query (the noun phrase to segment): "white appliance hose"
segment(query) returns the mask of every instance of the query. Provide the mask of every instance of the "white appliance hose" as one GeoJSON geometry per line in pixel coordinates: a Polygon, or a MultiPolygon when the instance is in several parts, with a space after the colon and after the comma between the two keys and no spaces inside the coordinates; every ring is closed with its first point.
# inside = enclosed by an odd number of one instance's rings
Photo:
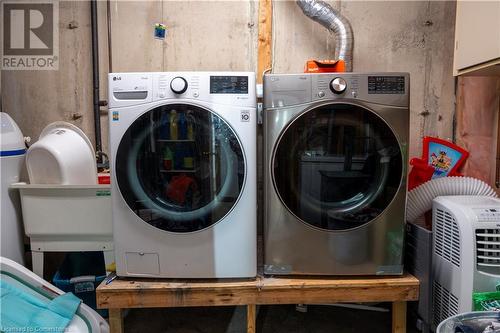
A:
{"type": "Polygon", "coordinates": [[[408,194],[406,216],[408,222],[413,222],[419,217],[432,208],[432,203],[434,198],[439,196],[454,195],[472,195],[497,197],[495,190],[488,184],[478,179],[470,177],[443,177],[441,178],[433,179],[420,185],[412,190],[408,194]]]}

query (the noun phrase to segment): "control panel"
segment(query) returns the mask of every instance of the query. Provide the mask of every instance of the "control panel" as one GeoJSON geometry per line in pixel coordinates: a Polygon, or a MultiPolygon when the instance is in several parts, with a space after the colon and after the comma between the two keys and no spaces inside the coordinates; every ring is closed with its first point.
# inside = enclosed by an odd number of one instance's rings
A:
{"type": "Polygon", "coordinates": [[[110,73],[108,77],[110,108],[143,104],[152,102],[163,101],[171,103],[184,100],[215,103],[225,105],[256,107],[255,74],[251,72],[146,72],[144,73],[110,73]]]}
{"type": "Polygon", "coordinates": [[[159,73],[153,73],[153,98],[156,100],[166,100],[189,99],[204,101],[212,101],[222,104],[245,105],[255,105],[255,77],[253,73],[241,72],[161,72],[159,73]]]}
{"type": "Polygon", "coordinates": [[[210,76],[210,94],[248,94],[248,76],[210,76]]]}
{"type": "Polygon", "coordinates": [[[350,72],[346,73],[291,74],[268,74],[264,76],[264,103],[266,108],[281,108],[313,102],[341,101],[359,101],[401,107],[408,107],[409,102],[410,80],[409,74],[400,72],[390,73],[361,73],[350,72]]]}
{"type": "Polygon", "coordinates": [[[479,223],[480,222],[500,222],[500,207],[496,207],[498,208],[477,208],[473,209],[474,212],[477,217],[479,223]]]}
{"type": "Polygon", "coordinates": [[[368,94],[405,94],[405,76],[368,76],[368,94]]]}

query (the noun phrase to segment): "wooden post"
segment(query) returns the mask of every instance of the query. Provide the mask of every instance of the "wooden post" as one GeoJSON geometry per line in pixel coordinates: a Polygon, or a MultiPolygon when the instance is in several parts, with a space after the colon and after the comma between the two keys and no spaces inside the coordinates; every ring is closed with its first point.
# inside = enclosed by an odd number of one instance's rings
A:
{"type": "Polygon", "coordinates": [[[109,315],[110,333],[122,333],[124,332],[123,325],[123,320],[122,309],[118,309],[112,308],[113,309],[109,309],[109,315]]]}
{"type": "Polygon", "coordinates": [[[405,333],[406,331],[406,317],[407,303],[404,301],[399,301],[397,302],[393,302],[392,305],[392,333],[405,333]]]}
{"type": "Polygon", "coordinates": [[[262,83],[262,75],[265,70],[271,67],[272,63],[272,0],[259,0],[258,35],[258,52],[257,75],[256,79],[258,83],[262,83]]]}
{"type": "Polygon", "coordinates": [[[256,305],[254,304],[250,304],[248,305],[247,306],[247,333],[255,333],[256,331],[256,305]]]}

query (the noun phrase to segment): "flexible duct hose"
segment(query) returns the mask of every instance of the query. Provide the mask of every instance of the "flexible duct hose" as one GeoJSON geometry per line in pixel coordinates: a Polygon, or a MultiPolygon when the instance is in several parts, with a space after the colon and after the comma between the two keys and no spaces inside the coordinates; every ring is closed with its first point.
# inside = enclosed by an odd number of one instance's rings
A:
{"type": "Polygon", "coordinates": [[[439,196],[454,195],[472,195],[497,197],[495,190],[489,185],[478,179],[470,177],[444,177],[431,180],[415,188],[408,193],[407,204],[407,212],[406,216],[408,222],[413,222],[419,217],[432,208],[432,203],[434,198],[439,196]]]}
{"type": "Polygon", "coordinates": [[[306,16],[317,22],[335,34],[336,45],[335,49],[336,59],[340,59],[345,61],[345,67],[347,72],[351,72],[353,64],[353,48],[354,40],[352,28],[348,20],[338,11],[325,2],[320,0],[297,0],[298,5],[306,16]]]}

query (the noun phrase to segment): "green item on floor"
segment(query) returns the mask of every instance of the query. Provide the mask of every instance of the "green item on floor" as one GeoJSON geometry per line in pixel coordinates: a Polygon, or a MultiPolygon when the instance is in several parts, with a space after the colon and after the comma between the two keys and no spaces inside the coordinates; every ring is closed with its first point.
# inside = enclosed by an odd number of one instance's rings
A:
{"type": "Polygon", "coordinates": [[[0,301],[2,305],[0,308],[0,331],[5,332],[63,332],[73,318],[81,302],[82,301],[71,293],[67,293],[59,296],[49,301],[45,301],[38,298],[33,295],[6,282],[0,280],[0,288],[1,292],[0,301]]]}
{"type": "Polygon", "coordinates": [[[500,311],[500,291],[495,291],[493,292],[489,292],[473,293],[473,305],[474,311],[500,311]]]}

